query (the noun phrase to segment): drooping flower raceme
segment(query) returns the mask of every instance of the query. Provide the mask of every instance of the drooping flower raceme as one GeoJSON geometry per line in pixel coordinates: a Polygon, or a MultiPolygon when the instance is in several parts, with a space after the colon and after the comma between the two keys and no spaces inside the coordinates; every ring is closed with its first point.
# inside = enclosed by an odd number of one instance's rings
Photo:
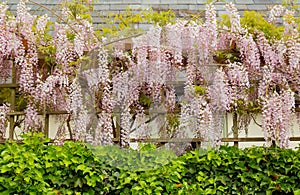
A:
{"type": "Polygon", "coordinates": [[[258,74],[260,70],[260,58],[259,51],[257,45],[253,39],[252,35],[250,34],[242,36],[238,39],[237,40],[237,47],[239,48],[240,54],[241,57],[250,73],[258,74]]]}
{"type": "Polygon", "coordinates": [[[130,141],[130,137],[131,123],[131,119],[130,108],[125,106],[123,107],[126,107],[122,110],[121,117],[121,127],[120,131],[121,139],[121,146],[124,147],[128,146],[128,145],[130,141]]]}
{"type": "Polygon", "coordinates": [[[291,122],[294,118],[294,114],[293,112],[295,105],[294,93],[290,90],[286,90],[279,94],[275,92],[273,95],[265,99],[263,104],[262,121],[263,129],[265,132],[265,139],[270,145],[273,140],[277,145],[283,148],[287,148],[289,145],[289,137],[291,122]]]}
{"type": "Polygon", "coordinates": [[[83,96],[81,90],[82,90],[77,80],[74,80],[70,86],[68,87],[69,91],[69,97],[67,100],[67,109],[71,114],[72,112],[74,123],[74,130],[72,134],[73,139],[78,140],[84,140],[85,135],[87,130],[87,124],[89,121],[89,117],[87,111],[86,105],[84,102],[83,96]]]}
{"type": "Polygon", "coordinates": [[[10,106],[8,104],[4,104],[0,106],[0,139],[4,139],[5,137],[7,125],[7,114],[10,110],[10,106]]]}
{"type": "MultiPolygon", "coordinates": [[[[3,64],[4,59],[7,59],[11,53],[13,49],[11,45],[12,41],[13,43],[12,33],[9,32],[9,28],[7,27],[6,14],[7,9],[8,11],[8,7],[6,4],[2,3],[0,3],[0,66],[1,70],[4,70],[9,69],[8,67],[3,64]]],[[[2,76],[2,72],[4,71],[0,71],[2,76]]]]}
{"type": "Polygon", "coordinates": [[[299,39],[300,39],[299,37],[297,42],[297,39],[289,38],[286,42],[287,46],[287,50],[288,62],[288,72],[292,74],[294,73],[292,72],[299,72],[300,70],[300,43],[299,39]]]}
{"type": "Polygon", "coordinates": [[[55,26],[55,31],[54,40],[53,40],[56,47],[56,52],[55,57],[56,63],[61,65],[65,68],[65,72],[67,73],[71,72],[71,70],[69,66],[69,63],[76,60],[77,56],[76,52],[74,50],[73,45],[69,40],[67,35],[69,30],[68,26],[64,24],[60,24],[56,23],[55,26]]]}
{"type": "Polygon", "coordinates": [[[231,1],[229,4],[226,4],[225,8],[229,13],[230,20],[231,26],[231,32],[234,33],[241,33],[243,31],[241,26],[240,23],[240,16],[237,9],[231,1]]]}
{"type": "Polygon", "coordinates": [[[167,31],[166,39],[166,46],[169,51],[171,51],[172,54],[174,58],[174,63],[179,64],[183,63],[182,62],[182,37],[183,23],[182,23],[179,22],[174,25],[170,25],[166,27],[167,31]]]}
{"type": "Polygon", "coordinates": [[[238,106],[236,104],[237,99],[238,100],[245,100],[245,103],[248,99],[248,95],[247,90],[249,87],[250,86],[249,81],[248,72],[246,68],[240,63],[237,63],[236,62],[228,64],[228,70],[226,71],[226,75],[228,79],[229,86],[229,97],[231,105],[234,107],[238,106]]]}
{"type": "MultiPolygon", "coordinates": [[[[270,68],[274,69],[278,64],[278,56],[275,51],[269,43],[262,32],[258,32],[257,37],[257,45],[261,54],[266,65],[270,66],[270,68]]],[[[284,49],[281,51],[279,52],[283,52],[285,51],[284,49]]]]}
{"type": "Polygon", "coordinates": [[[214,110],[222,111],[226,111],[229,110],[230,98],[229,93],[230,91],[228,81],[224,72],[220,68],[216,71],[215,75],[214,80],[212,85],[208,86],[208,93],[210,97],[211,105],[214,110]]]}
{"type": "Polygon", "coordinates": [[[33,15],[29,13],[30,8],[26,6],[26,4],[27,0],[20,0],[17,6],[17,11],[16,20],[19,24],[21,28],[22,26],[21,36],[24,40],[25,41],[34,42],[34,33],[32,32],[32,28],[34,24],[35,20],[37,16],[33,15]]]}
{"type": "Polygon", "coordinates": [[[43,124],[41,120],[39,119],[38,115],[38,111],[33,104],[31,104],[31,103],[27,105],[27,107],[24,112],[25,112],[24,128],[23,132],[25,133],[30,132],[34,132],[41,131],[43,128],[43,124]]]}
{"type": "Polygon", "coordinates": [[[35,42],[40,45],[44,45],[43,46],[47,45],[46,41],[45,40],[45,35],[47,32],[46,33],[46,28],[50,20],[50,16],[49,18],[47,14],[46,14],[42,16],[37,19],[35,29],[36,27],[36,33],[40,36],[36,36],[36,40],[35,42]]]}
{"type": "Polygon", "coordinates": [[[209,52],[213,54],[216,49],[218,32],[217,29],[217,24],[216,11],[214,5],[211,3],[206,5],[205,20],[206,18],[205,22],[204,26],[205,26],[207,32],[206,37],[208,39],[206,39],[209,44],[209,52]]]}
{"type": "Polygon", "coordinates": [[[276,19],[277,18],[283,15],[286,10],[286,7],[285,7],[281,5],[276,5],[270,10],[268,20],[270,22],[277,22],[275,21],[276,19]]]}
{"type": "Polygon", "coordinates": [[[90,97],[86,104],[90,111],[91,110],[94,115],[88,119],[92,125],[96,125],[96,127],[94,128],[87,129],[91,142],[96,145],[111,145],[113,136],[113,119],[112,115],[114,106],[117,102],[115,98],[112,96],[111,81],[109,77],[108,59],[108,55],[106,50],[100,46],[97,50],[97,56],[96,67],[91,67],[91,69],[86,70],[82,73],[85,78],[85,82],[87,82],[87,86],[84,86],[85,90],[89,92],[84,95],[90,97]],[[100,97],[94,97],[95,91],[97,94],[97,91],[100,91],[100,97]]]}
{"type": "Polygon", "coordinates": [[[286,10],[285,14],[283,18],[284,34],[286,35],[298,37],[299,33],[297,29],[297,23],[292,19],[291,18],[295,15],[295,11],[293,10],[286,10]]]}

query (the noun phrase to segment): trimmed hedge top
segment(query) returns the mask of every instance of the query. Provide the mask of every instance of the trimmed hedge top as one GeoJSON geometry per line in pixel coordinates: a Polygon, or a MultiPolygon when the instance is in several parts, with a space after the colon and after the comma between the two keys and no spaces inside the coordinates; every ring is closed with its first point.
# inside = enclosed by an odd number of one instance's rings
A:
{"type": "Polygon", "coordinates": [[[119,149],[113,146],[88,147],[82,143],[67,142],[62,146],[58,146],[47,144],[49,140],[42,138],[42,133],[25,137],[24,144],[8,143],[0,146],[0,194],[7,194],[300,194],[300,151],[288,149],[256,147],[241,149],[233,147],[223,146],[218,150],[202,150],[192,151],[177,158],[171,151],[154,149],[151,145],[146,145],[139,151],[119,149]]]}

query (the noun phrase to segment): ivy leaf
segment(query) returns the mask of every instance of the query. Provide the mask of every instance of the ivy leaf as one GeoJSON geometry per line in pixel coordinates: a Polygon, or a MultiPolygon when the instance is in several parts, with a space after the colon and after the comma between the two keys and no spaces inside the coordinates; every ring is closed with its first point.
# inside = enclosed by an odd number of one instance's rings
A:
{"type": "Polygon", "coordinates": [[[298,190],[294,190],[294,195],[300,195],[300,189],[296,189],[298,190]]]}
{"type": "Polygon", "coordinates": [[[24,181],[29,182],[30,181],[30,177],[24,177],[24,181]]]}
{"type": "Polygon", "coordinates": [[[81,178],[77,178],[77,180],[75,182],[74,187],[80,187],[81,188],[83,184],[81,178]]]}
{"type": "Polygon", "coordinates": [[[5,165],[3,167],[2,165],[0,171],[1,169],[1,173],[5,173],[10,171],[11,169],[9,166],[5,165]]]}

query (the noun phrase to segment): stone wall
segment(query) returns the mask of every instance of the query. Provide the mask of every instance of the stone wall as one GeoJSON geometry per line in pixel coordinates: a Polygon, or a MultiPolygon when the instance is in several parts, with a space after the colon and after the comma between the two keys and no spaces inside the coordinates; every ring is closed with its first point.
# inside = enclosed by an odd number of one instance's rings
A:
{"type": "MultiPolygon", "coordinates": [[[[100,22],[99,16],[107,15],[109,13],[120,13],[125,11],[129,7],[134,10],[139,10],[146,9],[151,7],[157,11],[170,9],[175,11],[178,16],[183,16],[187,14],[194,14],[198,12],[205,9],[204,3],[208,0],[98,0],[94,7],[95,9],[92,13],[94,20],[95,25],[100,22]]],[[[282,0],[225,0],[225,2],[233,2],[241,13],[246,10],[255,10],[266,14],[274,5],[282,3],[282,0]]],[[[50,9],[57,11],[59,10],[59,2],[62,0],[34,0],[50,9]]],[[[31,8],[31,10],[37,14],[41,14],[46,13],[44,9],[34,4],[28,3],[31,8]]],[[[17,4],[20,0],[7,0],[8,4],[10,8],[10,11],[15,12],[17,8],[17,4]]],[[[216,7],[218,15],[225,13],[224,7],[225,3],[223,2],[216,3],[216,7]]],[[[296,4],[300,5],[300,0],[298,0],[296,4]]]]}
{"type": "MultiPolygon", "coordinates": [[[[132,8],[139,9],[145,9],[151,7],[156,10],[166,10],[170,9],[181,12],[190,11],[194,11],[203,10],[205,7],[204,3],[208,0],[100,0],[97,4],[97,8],[102,9],[104,8],[110,11],[116,11],[125,10],[129,4],[132,8]]],[[[231,0],[233,1],[226,0],[226,2],[233,2],[237,7],[240,11],[248,10],[267,11],[273,6],[277,4],[281,4],[282,0],[231,0]]],[[[216,3],[216,7],[219,12],[224,11],[224,2],[216,3]]]]}

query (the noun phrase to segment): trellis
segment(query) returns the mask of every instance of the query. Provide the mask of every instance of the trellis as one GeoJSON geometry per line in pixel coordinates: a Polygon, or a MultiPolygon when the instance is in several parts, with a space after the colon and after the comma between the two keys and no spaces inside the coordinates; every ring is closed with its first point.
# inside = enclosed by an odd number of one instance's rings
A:
{"type": "MultiPolygon", "coordinates": [[[[9,132],[8,139],[0,140],[0,143],[4,143],[8,140],[14,140],[15,122],[15,116],[25,115],[24,111],[15,111],[16,105],[16,91],[19,86],[16,80],[16,69],[14,65],[12,65],[11,79],[11,83],[0,83],[0,88],[10,88],[10,107],[11,111],[7,114],[9,118],[9,132]]],[[[229,142],[233,143],[235,147],[239,147],[238,146],[240,142],[263,142],[265,141],[264,137],[239,137],[239,131],[238,127],[237,114],[233,113],[233,138],[223,137],[220,142],[229,142]]],[[[201,138],[166,138],[160,137],[162,138],[131,138],[129,142],[142,142],[163,143],[196,143],[201,144],[204,140],[201,138]]],[[[44,133],[46,137],[49,137],[50,129],[49,130],[50,124],[50,116],[70,114],[66,111],[48,111],[46,110],[42,112],[37,113],[43,116],[44,122],[44,133]]],[[[114,134],[114,138],[112,140],[115,144],[120,144],[121,140],[120,131],[121,130],[120,123],[120,112],[116,112],[116,125],[114,134]]],[[[300,141],[300,136],[290,137],[290,141],[300,141]]],[[[295,111],[300,113],[300,108],[296,107],[295,111]]],[[[300,101],[296,99],[296,105],[300,105],[300,101]]]]}

